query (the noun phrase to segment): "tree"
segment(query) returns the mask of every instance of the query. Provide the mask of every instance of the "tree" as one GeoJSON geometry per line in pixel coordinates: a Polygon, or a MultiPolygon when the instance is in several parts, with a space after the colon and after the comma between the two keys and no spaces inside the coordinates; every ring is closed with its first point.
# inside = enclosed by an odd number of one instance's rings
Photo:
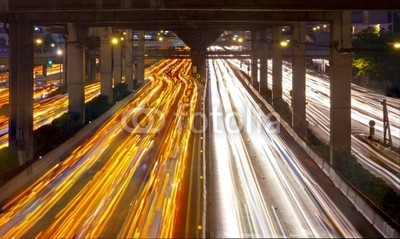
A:
{"type": "Polygon", "coordinates": [[[400,39],[400,35],[398,33],[382,30],[378,30],[372,27],[363,30],[356,34],[353,39],[353,48],[357,49],[354,56],[353,65],[357,70],[357,76],[359,77],[366,76],[378,81],[384,82],[397,80],[400,76],[400,52],[395,50],[392,44],[400,39]]]}

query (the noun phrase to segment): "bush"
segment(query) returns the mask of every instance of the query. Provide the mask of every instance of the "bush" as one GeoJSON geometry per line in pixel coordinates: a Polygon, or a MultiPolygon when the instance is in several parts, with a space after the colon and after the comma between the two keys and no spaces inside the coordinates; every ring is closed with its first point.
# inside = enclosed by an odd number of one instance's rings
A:
{"type": "Polygon", "coordinates": [[[57,147],[61,139],[59,138],[59,134],[58,130],[55,126],[51,125],[45,125],[35,130],[33,134],[34,140],[34,155],[37,157],[43,155],[57,147]]]}
{"type": "Polygon", "coordinates": [[[131,93],[127,90],[128,85],[124,83],[119,83],[121,84],[116,84],[113,89],[113,101],[116,102],[120,101],[121,100],[131,93]]]}
{"type": "Polygon", "coordinates": [[[66,113],[56,119],[54,119],[50,125],[45,125],[35,130],[33,134],[34,142],[34,157],[37,158],[40,156],[44,155],[54,149],[77,133],[83,126],[83,125],[78,122],[79,116],[73,113],[66,113]]]}
{"type": "MultiPolygon", "coordinates": [[[[342,154],[335,158],[333,167],[337,170],[339,174],[347,180],[352,186],[358,190],[367,198],[388,215],[393,220],[398,224],[400,224],[400,197],[399,193],[389,186],[384,180],[373,175],[358,162],[357,157],[351,154],[342,154]]],[[[324,145],[308,128],[307,139],[314,152],[326,161],[329,161],[330,153],[330,149],[328,145],[324,145]]],[[[399,225],[392,225],[396,228],[399,225]]]]}
{"type": "Polygon", "coordinates": [[[101,115],[108,110],[111,106],[108,102],[108,96],[104,95],[100,95],[90,100],[92,101],[87,102],[85,106],[85,111],[86,121],[92,121],[101,115]]]}
{"type": "Polygon", "coordinates": [[[8,146],[4,148],[0,149],[0,185],[2,185],[6,182],[13,176],[17,173],[21,171],[20,167],[17,160],[16,153],[11,151],[8,146]]]}
{"type": "Polygon", "coordinates": [[[356,188],[376,205],[380,208],[387,214],[395,221],[400,225],[400,197],[399,193],[389,186],[387,184],[383,179],[377,177],[372,174],[367,170],[359,163],[354,155],[349,155],[343,154],[334,159],[334,166],[340,173],[343,176],[356,188]]]}

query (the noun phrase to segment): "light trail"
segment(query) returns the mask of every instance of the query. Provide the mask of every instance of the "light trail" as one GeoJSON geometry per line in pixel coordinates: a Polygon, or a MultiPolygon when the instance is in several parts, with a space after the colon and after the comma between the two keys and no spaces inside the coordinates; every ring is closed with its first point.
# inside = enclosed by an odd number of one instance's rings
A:
{"type": "Polygon", "coordinates": [[[163,72],[171,68],[186,69],[191,67],[191,62],[187,60],[163,61],[157,66],[146,71],[146,78],[153,78],[136,93],[135,99],[119,110],[94,134],[64,160],[55,166],[38,180],[3,206],[4,213],[0,215],[0,237],[49,237],[53,238],[66,237],[120,237],[124,238],[139,237],[171,237],[175,230],[179,206],[186,197],[180,193],[185,171],[189,168],[188,161],[189,154],[188,147],[195,108],[198,100],[197,87],[189,76],[163,72]]]}
{"type": "MultiPolygon", "coordinates": [[[[351,111],[352,123],[352,151],[357,157],[360,163],[367,167],[372,173],[382,178],[394,188],[400,191],[400,165],[395,163],[381,155],[354,135],[366,135],[369,130],[368,120],[374,120],[376,123],[376,137],[382,137],[383,126],[382,119],[382,100],[386,98],[388,105],[389,118],[391,125],[391,129],[394,145],[400,145],[400,99],[385,96],[374,93],[352,83],[351,100],[352,107],[351,111]]],[[[314,134],[326,144],[329,144],[330,121],[329,117],[330,101],[330,90],[329,77],[307,69],[306,80],[306,97],[307,103],[306,108],[307,120],[310,124],[309,127],[314,134]]],[[[291,103],[290,91],[292,88],[292,74],[290,62],[283,62],[283,98],[290,107],[291,103]]],[[[269,65],[268,84],[270,89],[272,88],[271,61],[269,59],[269,65]]],[[[230,61],[238,68],[240,67],[237,61],[230,61]]]]}
{"type": "Polygon", "coordinates": [[[277,125],[269,115],[265,115],[232,72],[221,60],[209,61],[210,69],[210,103],[212,118],[212,126],[210,135],[213,149],[212,154],[214,168],[213,173],[216,182],[214,188],[216,205],[214,210],[216,219],[221,226],[216,228],[216,237],[280,237],[284,236],[295,237],[359,237],[358,233],[348,220],[339,211],[313,178],[302,166],[297,157],[280,133],[275,131],[277,125]]]}
{"type": "MultiPolygon", "coordinates": [[[[45,98],[38,101],[34,103],[33,108],[33,116],[34,120],[33,123],[34,130],[44,125],[49,124],[55,119],[59,117],[68,111],[68,94],[59,94],[51,97],[45,98]]],[[[8,117],[4,116],[0,116],[0,148],[8,146],[8,117]]],[[[100,83],[97,82],[89,85],[85,86],[85,102],[89,101],[100,94],[100,83]]],[[[47,86],[41,91],[34,94],[41,95],[45,93],[42,92],[46,92],[45,94],[49,94],[57,87],[51,86],[47,86]]],[[[8,104],[8,98],[7,101],[8,104]]]]}

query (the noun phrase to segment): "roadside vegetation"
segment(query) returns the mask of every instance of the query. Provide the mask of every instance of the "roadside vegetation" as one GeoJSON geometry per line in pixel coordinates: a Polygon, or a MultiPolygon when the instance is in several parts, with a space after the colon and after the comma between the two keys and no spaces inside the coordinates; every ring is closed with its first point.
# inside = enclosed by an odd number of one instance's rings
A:
{"type": "MultiPolygon", "coordinates": [[[[392,226],[398,230],[400,229],[400,193],[395,190],[391,187],[382,179],[372,174],[359,163],[357,157],[351,154],[347,155],[344,154],[334,159],[334,163],[333,167],[341,176],[367,199],[377,208],[383,212],[381,214],[392,226]]],[[[327,162],[329,162],[329,146],[324,144],[308,129],[308,134],[307,141],[315,153],[327,162]]]]}
{"type": "Polygon", "coordinates": [[[378,88],[383,88],[385,93],[387,96],[400,97],[400,49],[395,48],[395,44],[400,42],[400,34],[397,32],[388,31],[384,29],[378,29],[374,27],[369,27],[354,35],[352,43],[354,49],[361,49],[354,53],[353,63],[355,83],[368,82],[366,86],[371,87],[373,83],[378,88]]]}

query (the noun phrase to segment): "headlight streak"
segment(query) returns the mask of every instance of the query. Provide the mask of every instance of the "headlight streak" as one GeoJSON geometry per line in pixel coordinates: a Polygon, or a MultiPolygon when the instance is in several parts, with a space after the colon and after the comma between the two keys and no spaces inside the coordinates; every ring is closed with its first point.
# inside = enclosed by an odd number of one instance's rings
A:
{"type": "MultiPolygon", "coordinates": [[[[248,117],[245,113],[254,115],[258,115],[261,110],[258,105],[252,102],[251,97],[240,85],[236,79],[225,70],[225,74],[219,84],[225,83],[227,90],[223,90],[223,92],[227,91],[234,96],[235,107],[240,115],[244,125],[259,125],[253,120],[261,120],[262,132],[255,132],[252,127],[248,133],[252,141],[258,143],[263,142],[257,149],[262,151],[263,156],[257,158],[269,159],[264,163],[269,163],[279,180],[284,186],[279,188],[283,195],[287,207],[292,207],[291,212],[299,212],[299,216],[295,213],[291,216],[297,218],[296,221],[300,222],[304,221],[314,237],[318,237],[322,235],[336,237],[340,235],[353,237],[360,236],[347,220],[337,209],[329,199],[311,178],[304,169],[300,168],[296,158],[282,140],[266,126],[270,124],[265,116],[248,117]],[[305,195],[301,196],[301,191],[293,189],[298,187],[305,188],[305,195]],[[251,108],[252,109],[244,109],[239,102],[251,108]],[[287,164],[283,169],[280,164],[287,164]],[[246,122],[249,119],[252,123],[246,122]],[[282,163],[278,163],[280,158],[282,163]],[[240,95],[246,96],[244,98],[240,95]],[[337,230],[340,234],[335,232],[337,230]]],[[[312,236],[304,232],[298,236],[312,236]]]]}
{"type": "MultiPolygon", "coordinates": [[[[383,138],[382,107],[381,100],[387,99],[389,117],[391,126],[391,131],[394,145],[399,145],[400,135],[400,100],[395,98],[389,97],[374,93],[362,87],[352,84],[351,101],[352,135],[352,152],[360,159],[359,162],[374,174],[388,182],[394,189],[399,189],[400,182],[399,165],[394,165],[393,162],[378,154],[369,146],[353,135],[361,135],[361,138],[368,133],[368,123],[370,119],[376,121],[375,132],[377,138],[383,138]]],[[[322,138],[324,143],[328,144],[329,140],[330,122],[329,118],[330,100],[330,85],[328,76],[309,70],[307,70],[306,78],[307,110],[307,119],[310,123],[310,129],[318,138],[322,138]]],[[[283,70],[285,73],[283,79],[283,97],[289,105],[291,104],[288,95],[290,89],[291,75],[290,63],[284,62],[283,70]]]]}
{"type": "MultiPolygon", "coordinates": [[[[66,159],[54,167],[31,186],[4,206],[5,212],[0,215],[0,237],[22,236],[53,237],[100,237],[106,233],[118,213],[119,204],[128,198],[127,192],[131,185],[142,178],[139,190],[134,192],[136,196],[131,196],[130,208],[124,223],[120,225],[120,237],[129,237],[147,236],[154,237],[169,237],[173,235],[176,218],[176,209],[182,196],[180,192],[181,182],[188,163],[188,147],[198,94],[196,86],[188,76],[176,75],[161,79],[157,74],[164,75],[155,67],[147,71],[146,77],[150,74],[156,74],[149,83],[137,92],[137,98],[115,114],[99,131],[77,149],[66,159]],[[154,140],[158,139],[158,134],[131,134],[123,130],[119,121],[124,113],[140,105],[151,107],[175,116],[163,134],[165,140],[154,147],[154,140]],[[41,232],[33,226],[48,215],[50,211],[59,210],[55,206],[61,203],[63,197],[69,193],[73,187],[80,190],[71,198],[51,220],[45,220],[49,224],[41,232]],[[179,104],[183,97],[188,97],[188,108],[179,104]],[[109,147],[119,142],[114,149],[109,147]],[[82,181],[82,189],[77,185],[82,181]]],[[[184,68],[191,65],[186,61],[161,61],[164,69],[169,67],[184,68]]],[[[149,122],[156,110],[150,110],[148,115],[141,118],[136,128],[149,122]]],[[[155,118],[151,127],[162,127],[163,118],[155,118]]],[[[129,111],[130,117],[125,119],[137,117],[140,111],[129,111]]]]}

